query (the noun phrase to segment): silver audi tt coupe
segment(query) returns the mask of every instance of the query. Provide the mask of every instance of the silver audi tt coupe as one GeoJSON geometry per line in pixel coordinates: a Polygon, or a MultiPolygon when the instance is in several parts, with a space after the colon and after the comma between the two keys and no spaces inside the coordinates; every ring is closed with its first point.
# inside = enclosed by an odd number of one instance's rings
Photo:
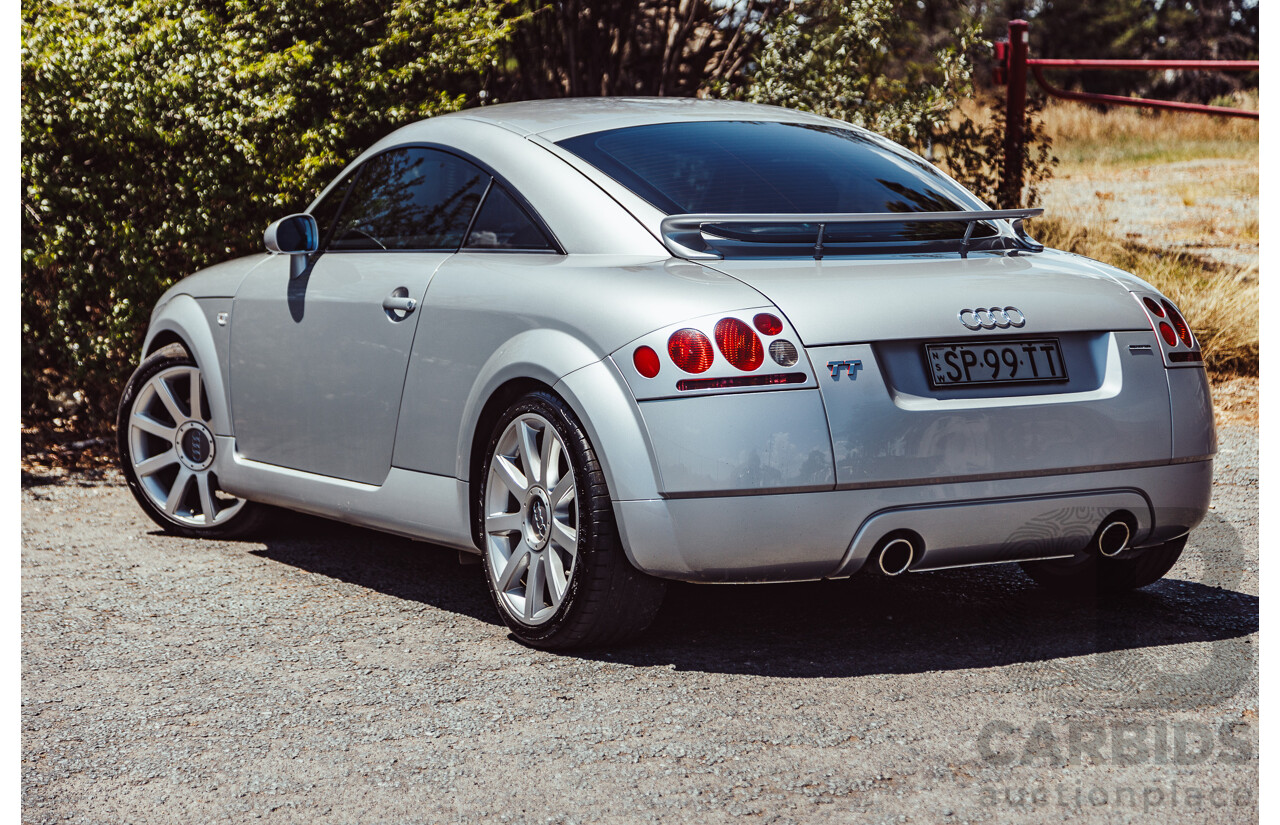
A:
{"type": "Polygon", "coordinates": [[[841,122],[780,108],[701,100],[582,99],[497,105],[430,119],[395,131],[348,166],[303,213],[282,218],[265,231],[266,252],[212,267],[176,283],[154,309],[140,365],[123,391],[118,430],[123,473],[144,511],[169,532],[222,538],[251,531],[277,505],[478,553],[497,611],[519,640],[545,648],[615,643],[644,629],[659,608],[666,581],[787,582],[1016,562],[1042,587],[1093,594],[1147,586],[1168,572],[1208,508],[1216,437],[1199,343],[1176,307],[1146,282],[1102,263],[1041,247],[1021,225],[1041,210],[993,211],[932,166],[884,138],[841,122]]]}

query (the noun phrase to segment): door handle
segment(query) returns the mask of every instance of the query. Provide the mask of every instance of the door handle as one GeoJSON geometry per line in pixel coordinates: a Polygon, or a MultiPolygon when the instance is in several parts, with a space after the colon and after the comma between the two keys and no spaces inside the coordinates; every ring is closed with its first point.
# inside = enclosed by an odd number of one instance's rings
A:
{"type": "Polygon", "coordinates": [[[414,298],[403,296],[392,295],[385,298],[382,303],[383,308],[390,311],[401,311],[407,313],[413,312],[416,308],[417,302],[414,298]]]}
{"type": "Polygon", "coordinates": [[[388,317],[393,321],[402,321],[416,310],[417,300],[408,296],[408,289],[401,287],[395,290],[382,301],[382,305],[388,317]]]}

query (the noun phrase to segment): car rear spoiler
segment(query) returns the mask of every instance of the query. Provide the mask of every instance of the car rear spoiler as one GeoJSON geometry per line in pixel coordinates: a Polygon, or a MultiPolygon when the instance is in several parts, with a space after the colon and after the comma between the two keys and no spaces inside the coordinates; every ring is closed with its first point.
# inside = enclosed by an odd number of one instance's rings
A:
{"type": "Polygon", "coordinates": [[[707,225],[741,224],[818,224],[818,232],[813,251],[815,260],[821,260],[824,253],[823,241],[827,225],[859,223],[913,223],[958,222],[967,224],[960,248],[961,258],[966,257],[975,224],[982,221],[1010,220],[1016,237],[1028,251],[1038,252],[1043,250],[1043,246],[1029,237],[1022,224],[1023,220],[1042,215],[1044,208],[1002,210],[887,213],[737,214],[682,214],[665,217],[660,224],[663,243],[675,256],[694,259],[717,259],[723,257],[707,239],[720,237],[706,231],[707,225]]]}

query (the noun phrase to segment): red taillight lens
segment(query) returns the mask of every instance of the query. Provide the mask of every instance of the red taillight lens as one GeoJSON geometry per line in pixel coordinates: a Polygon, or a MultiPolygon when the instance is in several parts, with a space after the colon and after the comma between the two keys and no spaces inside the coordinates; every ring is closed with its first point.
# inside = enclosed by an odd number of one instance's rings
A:
{"type": "Polygon", "coordinates": [[[668,343],[668,353],[678,368],[690,373],[701,373],[710,368],[714,358],[711,342],[706,335],[696,329],[686,328],[672,334],[668,343]]]}
{"type": "Polygon", "coordinates": [[[1169,319],[1173,324],[1179,338],[1186,347],[1190,348],[1194,348],[1194,341],[1189,327],[1186,322],[1177,310],[1170,302],[1164,301],[1163,306],[1168,315],[1169,319]]]}
{"type": "Polygon", "coordinates": [[[765,313],[761,313],[754,316],[753,323],[757,330],[762,334],[768,336],[773,336],[779,334],[783,328],[782,321],[772,314],[765,313]]]}
{"type": "Polygon", "coordinates": [[[658,354],[651,348],[647,346],[641,346],[634,351],[633,360],[636,369],[644,378],[652,378],[658,375],[661,366],[658,354]]]}
{"type": "Polygon", "coordinates": [[[1157,301],[1149,297],[1143,297],[1143,302],[1149,311],[1157,317],[1162,319],[1165,315],[1164,310],[1157,301]]]}
{"type": "Polygon", "coordinates": [[[1160,322],[1158,326],[1159,331],[1168,346],[1173,347],[1177,345],[1178,341],[1178,337],[1173,328],[1166,322],[1160,322]]]}
{"type": "Polygon", "coordinates": [[[744,322],[736,318],[725,318],[718,322],[714,330],[717,346],[729,362],[738,369],[749,372],[759,368],[763,361],[764,356],[763,347],[759,338],[744,322]]]}

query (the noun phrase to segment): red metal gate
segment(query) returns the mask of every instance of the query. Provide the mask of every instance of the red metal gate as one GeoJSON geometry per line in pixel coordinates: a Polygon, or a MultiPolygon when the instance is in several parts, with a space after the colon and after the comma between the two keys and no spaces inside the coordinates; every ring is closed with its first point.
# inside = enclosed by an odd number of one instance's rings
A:
{"type": "Polygon", "coordinates": [[[1009,40],[995,43],[996,81],[1006,86],[1006,130],[1004,146],[1004,189],[1017,201],[1006,206],[1020,207],[1023,184],[1023,153],[1027,68],[1047,94],[1063,99],[1234,117],[1258,119],[1258,111],[1189,103],[1069,91],[1052,86],[1044,77],[1043,70],[1069,68],[1077,70],[1166,70],[1258,71],[1260,61],[1047,59],[1028,57],[1029,23],[1021,19],[1008,22],[1009,40]]]}

